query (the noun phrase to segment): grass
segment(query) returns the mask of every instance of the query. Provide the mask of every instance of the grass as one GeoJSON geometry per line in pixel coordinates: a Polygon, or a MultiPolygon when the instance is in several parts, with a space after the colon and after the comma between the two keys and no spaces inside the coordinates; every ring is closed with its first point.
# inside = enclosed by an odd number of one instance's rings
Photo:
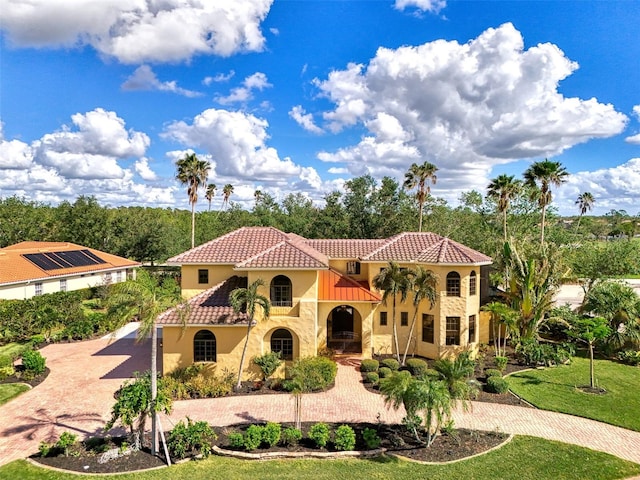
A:
{"type": "Polygon", "coordinates": [[[640,368],[621,364],[606,360],[595,360],[596,385],[607,390],[607,394],[599,395],[584,393],[577,387],[589,384],[589,359],[575,357],[570,365],[551,368],[533,370],[516,373],[509,376],[509,384],[512,391],[530,403],[541,409],[571,414],[596,420],[640,432],[640,396],[637,389],[640,384],[640,368]]]}
{"type": "Polygon", "coordinates": [[[29,386],[25,384],[17,383],[11,383],[7,384],[0,384],[0,406],[24,392],[29,390],[29,386]]]}
{"type": "MultiPolygon", "coordinates": [[[[620,459],[611,455],[579,447],[532,437],[519,436],[501,449],[479,457],[448,465],[423,465],[387,457],[365,460],[300,460],[257,462],[214,456],[202,461],[187,463],[159,470],[113,476],[101,476],[102,479],[123,480],[190,480],[219,479],[230,480],[251,478],[292,480],[350,478],[387,479],[425,478],[432,480],[462,478],[469,480],[497,479],[534,480],[551,478],[559,480],[584,479],[601,480],[626,478],[640,474],[640,465],[620,459]]],[[[0,468],[0,479],[43,480],[65,480],[80,479],[85,477],[39,468],[20,459],[0,468]]]]}
{"type": "Polygon", "coordinates": [[[30,343],[21,343],[13,342],[5,345],[0,346],[0,356],[7,356],[11,358],[16,358],[21,356],[24,351],[30,348],[30,343]]]}

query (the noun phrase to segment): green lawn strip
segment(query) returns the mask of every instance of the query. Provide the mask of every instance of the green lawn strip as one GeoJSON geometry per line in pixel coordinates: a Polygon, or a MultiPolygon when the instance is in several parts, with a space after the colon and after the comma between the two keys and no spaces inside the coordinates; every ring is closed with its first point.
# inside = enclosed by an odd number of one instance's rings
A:
{"type": "Polygon", "coordinates": [[[29,386],[25,384],[19,383],[10,383],[6,384],[0,384],[0,406],[6,403],[13,398],[28,390],[29,390],[29,386]]]}
{"type": "Polygon", "coordinates": [[[26,343],[21,343],[14,342],[4,345],[0,346],[0,356],[17,357],[21,356],[24,351],[30,348],[30,344],[26,343]]]}
{"type": "Polygon", "coordinates": [[[640,368],[621,364],[606,360],[595,360],[595,374],[597,386],[605,388],[608,392],[603,395],[586,394],[576,387],[589,384],[589,359],[575,357],[571,364],[553,368],[537,369],[515,373],[508,377],[511,390],[523,399],[541,409],[566,413],[596,420],[637,431],[640,431],[640,396],[637,389],[640,384],[640,368]]]}
{"type": "MultiPolygon", "coordinates": [[[[588,478],[594,480],[621,479],[640,474],[640,465],[620,459],[611,455],[575,446],[532,437],[520,436],[502,448],[483,456],[448,465],[423,465],[387,457],[365,460],[276,460],[260,462],[213,456],[203,461],[193,462],[153,471],[113,476],[100,476],[106,480],[201,480],[238,480],[250,478],[288,480],[351,478],[388,479],[427,478],[431,480],[449,480],[453,478],[463,478],[467,480],[494,480],[498,478],[508,480],[534,480],[551,478],[559,480],[583,479],[588,478]]],[[[0,480],[73,480],[87,477],[38,468],[20,459],[0,468],[0,480]]]]}

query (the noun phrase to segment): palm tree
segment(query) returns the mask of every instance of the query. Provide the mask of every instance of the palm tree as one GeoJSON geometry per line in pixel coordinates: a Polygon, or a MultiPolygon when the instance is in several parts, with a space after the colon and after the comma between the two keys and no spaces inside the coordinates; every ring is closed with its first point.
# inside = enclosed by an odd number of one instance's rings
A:
{"type": "Polygon", "coordinates": [[[256,205],[263,199],[264,195],[262,191],[258,189],[254,191],[254,197],[256,205]]]}
{"type": "Polygon", "coordinates": [[[491,314],[493,334],[495,355],[496,357],[505,356],[507,339],[511,333],[516,331],[517,313],[507,305],[501,302],[494,301],[482,306],[480,310],[488,312],[491,314]],[[501,345],[501,325],[505,325],[505,333],[502,348],[501,345]]]}
{"type": "Polygon", "coordinates": [[[187,192],[192,213],[191,249],[195,247],[195,205],[198,199],[198,188],[206,183],[209,171],[211,167],[208,161],[199,160],[194,153],[187,153],[185,157],[177,161],[177,168],[176,179],[183,185],[187,185],[187,192]]]}
{"type": "Polygon", "coordinates": [[[430,187],[429,182],[435,186],[437,179],[436,173],[439,169],[433,164],[425,161],[422,165],[412,164],[409,169],[405,174],[405,180],[402,186],[406,189],[411,189],[418,188],[416,195],[419,205],[419,231],[422,231],[423,210],[425,201],[430,196],[430,187]]]}
{"type": "Polygon", "coordinates": [[[226,184],[223,188],[223,198],[222,209],[224,209],[225,205],[229,206],[228,205],[229,198],[233,192],[234,191],[234,187],[230,184],[226,184]]]}
{"type": "Polygon", "coordinates": [[[135,279],[112,285],[107,300],[107,319],[120,327],[135,318],[141,323],[138,329],[137,341],[142,341],[151,334],[152,341],[151,348],[151,405],[149,410],[152,422],[152,454],[155,455],[157,451],[157,420],[156,411],[157,389],[157,335],[156,320],[161,313],[174,306],[180,304],[177,310],[180,318],[184,319],[188,311],[186,304],[182,303],[180,288],[172,278],[167,278],[161,283],[144,270],[138,270],[135,279]]]}
{"type": "Polygon", "coordinates": [[[555,162],[546,160],[533,163],[524,173],[525,183],[529,186],[539,188],[537,197],[538,203],[542,213],[540,243],[544,245],[544,236],[546,213],[546,208],[552,201],[551,186],[559,186],[567,181],[566,177],[570,174],[562,167],[560,162],[555,162]]]}
{"type": "Polygon", "coordinates": [[[393,301],[392,308],[392,324],[393,332],[392,334],[396,357],[399,363],[401,361],[398,343],[396,315],[396,308],[397,296],[400,295],[401,304],[405,301],[407,296],[410,284],[410,280],[405,270],[400,268],[398,264],[390,261],[389,265],[373,278],[373,286],[378,290],[383,292],[382,302],[386,307],[388,298],[392,297],[393,301]]]}
{"type": "Polygon", "coordinates": [[[215,195],[216,191],[217,188],[215,184],[210,183],[209,185],[208,183],[206,190],[205,197],[208,201],[208,211],[212,210],[211,209],[211,204],[212,200],[215,195]]]}
{"type": "Polygon", "coordinates": [[[460,402],[464,410],[468,410],[471,398],[476,398],[480,390],[480,386],[476,380],[472,379],[475,369],[475,363],[470,356],[470,352],[466,351],[461,353],[453,360],[446,358],[442,358],[434,362],[433,367],[439,374],[441,379],[446,385],[452,400],[460,402]]]}
{"type": "Polygon", "coordinates": [[[265,282],[259,278],[253,282],[246,288],[237,288],[230,293],[229,299],[233,308],[236,313],[242,312],[246,312],[248,319],[247,331],[244,345],[240,361],[236,390],[241,389],[242,374],[251,330],[255,323],[255,315],[257,307],[261,308],[263,312],[263,317],[265,320],[269,318],[271,305],[268,298],[258,293],[259,287],[264,286],[265,282]]]}
{"type": "Polygon", "coordinates": [[[436,289],[437,277],[433,271],[425,269],[421,266],[418,266],[415,271],[409,271],[411,281],[410,288],[413,294],[413,299],[414,313],[401,365],[405,365],[409,347],[413,334],[418,314],[419,308],[423,300],[428,300],[430,304],[430,309],[433,309],[437,298],[437,293],[436,289]]]}
{"type": "Polygon", "coordinates": [[[593,196],[590,192],[584,192],[579,195],[576,200],[575,204],[579,206],[580,214],[577,224],[576,229],[580,228],[579,227],[580,223],[582,217],[586,212],[591,210],[595,200],[593,196]]]}
{"type": "Polygon", "coordinates": [[[522,183],[520,180],[516,180],[514,176],[510,176],[502,174],[493,179],[487,188],[487,197],[494,199],[497,203],[498,211],[503,215],[503,231],[504,241],[506,242],[508,237],[507,232],[507,213],[510,205],[510,201],[519,193],[522,183]]]}

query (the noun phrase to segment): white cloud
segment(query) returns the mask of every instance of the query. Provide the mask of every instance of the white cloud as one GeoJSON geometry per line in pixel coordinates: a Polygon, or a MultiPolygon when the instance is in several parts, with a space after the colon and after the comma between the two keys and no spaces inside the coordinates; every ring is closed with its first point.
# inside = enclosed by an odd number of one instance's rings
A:
{"type": "Polygon", "coordinates": [[[191,98],[195,97],[202,96],[202,93],[185,89],[177,86],[175,81],[160,82],[150,66],[146,65],[142,65],[136,69],[132,75],[122,84],[121,88],[126,91],[137,91],[154,90],[170,92],[191,98]]]}
{"type": "Polygon", "coordinates": [[[289,116],[294,120],[307,131],[317,134],[323,133],[323,130],[314,123],[313,116],[311,113],[307,113],[301,105],[295,105],[289,112],[289,116]]]}
{"type": "Polygon", "coordinates": [[[205,77],[202,82],[204,85],[209,86],[213,83],[217,83],[226,82],[235,76],[235,72],[236,71],[232,70],[227,74],[220,73],[212,77],[210,76],[205,77]]]}
{"type": "MultiPolygon", "coordinates": [[[[556,194],[554,191],[554,205],[568,205],[572,206],[579,193],[588,192],[593,194],[595,201],[593,213],[603,214],[612,209],[625,209],[631,214],[640,213],[640,188],[640,158],[634,158],[621,165],[590,171],[577,172],[569,176],[567,183],[558,188],[556,194]]],[[[561,210],[560,214],[575,215],[577,209],[561,210]]]]}
{"type": "Polygon", "coordinates": [[[640,119],[640,105],[635,105],[632,109],[633,113],[639,121],[640,119]]]}
{"type": "Polygon", "coordinates": [[[640,145],[640,133],[632,136],[630,136],[625,138],[625,141],[628,143],[639,145],[640,145]]]}
{"type": "Polygon", "coordinates": [[[272,34],[276,36],[279,36],[280,32],[279,29],[275,28],[273,28],[273,27],[269,29],[272,34]]]}
{"type": "Polygon", "coordinates": [[[223,105],[229,105],[235,103],[245,103],[252,99],[253,99],[253,91],[257,90],[261,91],[266,88],[272,87],[272,84],[269,83],[266,75],[261,72],[257,72],[245,78],[241,87],[237,87],[231,90],[231,92],[227,97],[219,96],[214,99],[214,100],[223,105]]]}
{"type": "Polygon", "coordinates": [[[267,145],[268,136],[267,134],[268,122],[251,114],[214,109],[209,109],[196,116],[190,125],[183,121],[174,122],[166,127],[163,137],[175,140],[184,145],[205,150],[215,161],[215,174],[219,175],[245,179],[259,180],[265,182],[285,182],[286,177],[298,175],[301,169],[288,158],[281,159],[275,149],[267,145]]]}
{"type": "Polygon", "coordinates": [[[102,54],[117,58],[120,62],[132,64],[146,62],[176,62],[188,60],[197,55],[216,55],[226,57],[239,52],[262,51],[265,41],[259,26],[268,13],[273,0],[235,0],[231,2],[220,2],[193,0],[162,0],[156,1],[134,0],[74,0],[18,0],[2,3],[2,25],[11,44],[18,47],[73,47],[90,45],[102,54]]]}
{"type": "Polygon", "coordinates": [[[554,44],[540,44],[525,50],[521,34],[509,23],[497,28],[490,28],[464,45],[454,41],[437,40],[418,46],[407,46],[396,49],[380,48],[368,64],[349,64],[345,69],[331,72],[326,80],[313,80],[322,94],[334,104],[334,109],[322,113],[328,128],[335,133],[352,126],[362,126],[368,130],[359,143],[331,152],[321,152],[317,157],[324,161],[343,163],[353,175],[367,172],[377,176],[385,174],[400,178],[412,162],[428,160],[439,166],[438,182],[434,192],[454,202],[460,191],[484,187],[493,166],[524,158],[552,157],[577,144],[596,138],[610,137],[623,131],[628,117],[616,111],[612,105],[599,103],[596,99],[567,98],[558,92],[559,83],[579,68],[554,44]]]}
{"type": "Polygon", "coordinates": [[[156,181],[158,178],[157,174],[149,167],[149,161],[145,156],[134,163],[134,169],[143,180],[148,181],[156,181]]]}
{"type": "Polygon", "coordinates": [[[399,10],[403,10],[410,7],[414,7],[419,10],[423,11],[427,11],[435,13],[439,13],[442,9],[446,7],[446,0],[395,0],[395,4],[394,7],[399,10]]]}

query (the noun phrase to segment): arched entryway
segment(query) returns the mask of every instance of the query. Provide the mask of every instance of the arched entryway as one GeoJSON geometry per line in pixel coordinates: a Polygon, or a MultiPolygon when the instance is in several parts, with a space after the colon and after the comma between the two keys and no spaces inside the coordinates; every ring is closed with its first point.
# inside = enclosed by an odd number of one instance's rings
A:
{"type": "Polygon", "coordinates": [[[362,327],[362,320],[360,315],[354,307],[347,305],[341,305],[333,309],[329,314],[327,321],[327,345],[332,349],[339,353],[361,353],[362,349],[361,337],[362,327]]]}

